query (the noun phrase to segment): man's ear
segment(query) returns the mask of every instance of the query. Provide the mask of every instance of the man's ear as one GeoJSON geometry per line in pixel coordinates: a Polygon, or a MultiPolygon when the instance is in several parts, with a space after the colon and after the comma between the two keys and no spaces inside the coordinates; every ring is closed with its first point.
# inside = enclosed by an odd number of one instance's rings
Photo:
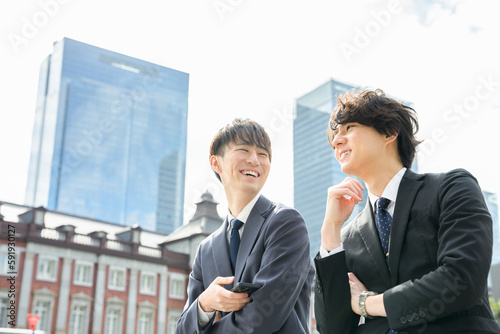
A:
{"type": "Polygon", "coordinates": [[[217,155],[213,155],[211,156],[210,157],[210,163],[212,170],[216,172],[218,174],[220,174],[222,170],[220,165],[219,158],[217,155]]]}
{"type": "Polygon", "coordinates": [[[395,141],[396,139],[397,141],[398,133],[395,134],[391,135],[386,135],[386,139],[385,137],[386,143],[391,143],[395,141]]]}

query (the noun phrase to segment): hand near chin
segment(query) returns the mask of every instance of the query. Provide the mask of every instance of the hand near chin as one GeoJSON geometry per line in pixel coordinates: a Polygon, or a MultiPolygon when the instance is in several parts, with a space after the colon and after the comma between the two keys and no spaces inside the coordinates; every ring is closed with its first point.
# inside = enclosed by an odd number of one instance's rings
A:
{"type": "Polygon", "coordinates": [[[363,193],[364,188],[361,182],[352,178],[348,177],[341,183],[331,187],[328,190],[327,205],[325,217],[325,222],[329,222],[336,225],[342,225],[349,217],[353,210],[355,205],[363,201],[363,193]]]}
{"type": "Polygon", "coordinates": [[[321,233],[321,238],[322,247],[329,251],[340,246],[340,232],[342,226],[351,214],[356,204],[363,201],[362,191],[365,189],[360,181],[348,177],[343,182],[328,189],[328,193],[326,211],[321,233]]]}

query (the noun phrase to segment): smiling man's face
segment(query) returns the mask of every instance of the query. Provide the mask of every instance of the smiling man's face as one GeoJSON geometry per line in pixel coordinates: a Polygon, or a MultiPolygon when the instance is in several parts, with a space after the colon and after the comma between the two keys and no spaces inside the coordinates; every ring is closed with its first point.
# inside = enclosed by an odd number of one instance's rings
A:
{"type": "Polygon", "coordinates": [[[252,196],[256,196],[260,191],[266,182],[270,169],[270,164],[269,153],[264,149],[256,146],[243,143],[231,143],[226,147],[222,156],[219,155],[214,157],[217,161],[216,165],[212,164],[212,168],[218,173],[220,177],[225,189],[231,189],[231,192],[239,191],[243,191],[252,196]]]}

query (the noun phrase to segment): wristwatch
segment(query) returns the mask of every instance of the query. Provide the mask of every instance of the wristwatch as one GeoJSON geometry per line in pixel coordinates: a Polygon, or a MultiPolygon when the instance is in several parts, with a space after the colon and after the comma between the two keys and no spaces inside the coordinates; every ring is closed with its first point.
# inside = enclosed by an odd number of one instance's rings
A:
{"type": "Polygon", "coordinates": [[[364,318],[372,319],[373,317],[367,314],[369,313],[366,312],[365,305],[366,297],[375,295],[375,293],[371,291],[362,291],[359,297],[359,306],[361,314],[364,318]]]}

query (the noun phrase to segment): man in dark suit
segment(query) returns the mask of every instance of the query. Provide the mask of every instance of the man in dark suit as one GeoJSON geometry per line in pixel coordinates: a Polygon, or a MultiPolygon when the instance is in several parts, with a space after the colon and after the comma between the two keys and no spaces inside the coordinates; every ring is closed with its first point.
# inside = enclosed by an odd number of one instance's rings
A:
{"type": "Polygon", "coordinates": [[[221,129],[212,141],[210,151],[210,163],[225,190],[229,212],[222,226],[200,244],[189,279],[187,303],[177,325],[176,333],[287,333],[309,333],[310,298],[314,267],[309,256],[309,241],[304,220],[298,212],[281,204],[276,204],[259,194],[267,178],[270,169],[271,153],[270,140],[262,126],[250,120],[235,119],[232,123],[221,129]],[[230,291],[236,281],[261,285],[259,289],[250,295],[230,291]]]}
{"type": "Polygon", "coordinates": [[[500,328],[494,320],[489,304],[487,290],[487,277],[490,266],[492,250],[492,222],[476,179],[464,169],[440,174],[416,174],[409,170],[419,143],[415,138],[418,125],[413,109],[387,96],[381,90],[367,91],[350,92],[339,97],[331,118],[328,136],[343,172],[363,180],[368,190],[369,200],[364,210],[346,226],[342,228],[356,204],[362,201],[363,184],[356,179],[348,178],[328,190],[327,207],[321,235],[322,246],[315,260],[317,275],[315,306],[317,326],[320,333],[365,333],[374,334],[399,333],[500,333],[500,328]]]}

